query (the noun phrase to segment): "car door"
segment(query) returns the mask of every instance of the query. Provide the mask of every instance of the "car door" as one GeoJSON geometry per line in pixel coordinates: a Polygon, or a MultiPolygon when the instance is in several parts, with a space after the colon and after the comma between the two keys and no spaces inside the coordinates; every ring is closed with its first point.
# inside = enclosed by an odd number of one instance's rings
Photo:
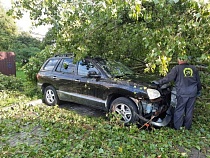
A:
{"type": "Polygon", "coordinates": [[[61,61],[55,70],[53,75],[55,86],[56,84],[58,96],[60,100],[70,101],[74,101],[74,98],[72,97],[72,93],[74,93],[74,89],[73,85],[75,78],[76,69],[76,65],[74,64],[73,63],[73,59],[71,58],[65,58],[61,60],[61,61]]]}
{"type": "Polygon", "coordinates": [[[95,72],[98,77],[101,76],[101,73],[91,61],[87,59],[86,59],[78,62],[77,69],[77,74],[75,80],[75,86],[77,91],[77,95],[81,98],[79,98],[79,103],[89,105],[98,107],[102,109],[106,108],[105,107],[105,100],[102,99],[102,97],[98,97],[99,95],[98,96],[99,87],[101,86],[98,81],[99,80],[101,79],[97,78],[91,77],[88,76],[89,72],[95,72]]]}

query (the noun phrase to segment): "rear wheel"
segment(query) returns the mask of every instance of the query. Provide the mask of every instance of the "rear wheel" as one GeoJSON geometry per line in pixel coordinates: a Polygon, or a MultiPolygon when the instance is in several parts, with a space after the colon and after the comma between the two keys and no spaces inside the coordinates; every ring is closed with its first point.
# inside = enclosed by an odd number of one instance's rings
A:
{"type": "Polygon", "coordinates": [[[112,102],[111,107],[111,112],[114,113],[119,114],[120,119],[122,123],[127,124],[135,123],[136,122],[138,117],[137,117],[136,113],[137,115],[137,108],[135,104],[129,99],[124,97],[121,97],[116,99],[112,102]]]}
{"type": "Polygon", "coordinates": [[[56,90],[55,89],[53,86],[47,86],[44,91],[44,101],[47,105],[52,106],[57,105],[55,104],[59,104],[59,101],[56,90]]]}

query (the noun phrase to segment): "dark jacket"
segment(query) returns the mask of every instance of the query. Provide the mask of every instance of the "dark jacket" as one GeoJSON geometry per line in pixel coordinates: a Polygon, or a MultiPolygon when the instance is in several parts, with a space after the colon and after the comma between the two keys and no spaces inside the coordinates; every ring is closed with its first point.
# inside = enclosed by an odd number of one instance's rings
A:
{"type": "Polygon", "coordinates": [[[190,65],[187,63],[183,64],[181,64],[174,67],[172,69],[164,78],[159,80],[160,85],[161,84],[164,84],[170,82],[174,80],[177,93],[178,96],[187,97],[195,97],[197,94],[201,89],[201,84],[199,75],[198,71],[195,66],[191,65],[190,65]]]}

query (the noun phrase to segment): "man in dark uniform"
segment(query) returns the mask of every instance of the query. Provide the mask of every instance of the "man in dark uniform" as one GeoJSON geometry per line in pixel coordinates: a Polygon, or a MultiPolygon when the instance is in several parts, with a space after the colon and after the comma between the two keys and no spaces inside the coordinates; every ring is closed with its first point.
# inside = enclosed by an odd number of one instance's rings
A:
{"type": "Polygon", "coordinates": [[[184,125],[185,129],[190,129],[192,124],[193,112],[197,94],[200,93],[201,89],[201,84],[199,75],[198,71],[195,66],[191,65],[189,65],[185,59],[179,58],[178,59],[178,65],[172,68],[170,72],[163,78],[156,82],[158,84],[164,84],[173,81],[175,82],[175,86],[177,93],[177,105],[174,112],[173,123],[174,121],[174,128],[178,130],[178,129],[184,125]]]}

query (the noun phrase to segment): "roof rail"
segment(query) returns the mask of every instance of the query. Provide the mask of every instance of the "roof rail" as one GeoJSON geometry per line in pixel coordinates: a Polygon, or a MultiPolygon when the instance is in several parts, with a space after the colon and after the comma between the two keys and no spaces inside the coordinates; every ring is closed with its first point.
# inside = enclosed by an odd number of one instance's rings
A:
{"type": "Polygon", "coordinates": [[[55,57],[74,57],[74,54],[73,53],[69,53],[67,54],[57,54],[53,56],[55,57]]]}

